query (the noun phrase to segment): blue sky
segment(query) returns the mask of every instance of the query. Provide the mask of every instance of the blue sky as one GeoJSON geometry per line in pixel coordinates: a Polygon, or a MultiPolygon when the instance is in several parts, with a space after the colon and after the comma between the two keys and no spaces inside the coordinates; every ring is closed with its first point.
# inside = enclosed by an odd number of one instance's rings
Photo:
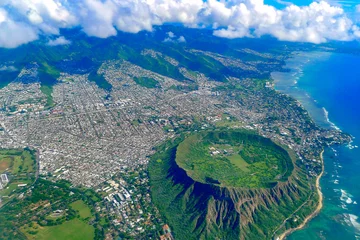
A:
{"type": "MultiPolygon", "coordinates": [[[[285,3],[292,3],[299,6],[303,6],[308,5],[314,1],[310,0],[282,0],[284,1],[278,0],[264,0],[265,4],[269,4],[277,7],[278,8],[284,7],[285,3]]],[[[327,0],[327,2],[333,5],[339,5],[346,9],[350,10],[351,8],[354,9],[355,9],[356,5],[360,4],[360,2],[359,1],[349,0],[327,0]]]]}

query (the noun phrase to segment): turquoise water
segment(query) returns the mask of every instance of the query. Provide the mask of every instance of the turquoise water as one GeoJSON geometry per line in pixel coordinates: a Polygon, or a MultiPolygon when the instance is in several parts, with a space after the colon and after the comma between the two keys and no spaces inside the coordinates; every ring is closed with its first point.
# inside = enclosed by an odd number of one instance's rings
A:
{"type": "Polygon", "coordinates": [[[289,94],[300,101],[308,110],[315,121],[323,127],[338,128],[356,137],[350,146],[342,146],[326,149],[324,156],[325,166],[325,173],[321,181],[321,186],[324,197],[324,206],[319,215],[312,220],[305,228],[292,234],[288,239],[294,240],[317,239],[341,239],[345,240],[360,239],[360,215],[360,206],[356,203],[360,203],[360,149],[356,147],[360,142],[360,56],[315,52],[311,53],[300,53],[287,62],[287,67],[292,70],[287,73],[272,73],[278,90],[289,94]]]}

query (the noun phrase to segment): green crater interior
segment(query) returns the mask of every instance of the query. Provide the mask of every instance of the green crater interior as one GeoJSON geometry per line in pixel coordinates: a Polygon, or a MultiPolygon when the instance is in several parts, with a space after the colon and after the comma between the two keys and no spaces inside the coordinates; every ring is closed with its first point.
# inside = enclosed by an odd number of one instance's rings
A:
{"type": "Polygon", "coordinates": [[[292,161],[287,151],[269,139],[263,137],[255,134],[241,131],[215,131],[211,132],[204,132],[191,135],[178,145],[176,156],[176,164],[187,172],[188,176],[194,180],[199,182],[229,187],[254,188],[269,188],[274,186],[280,181],[286,181],[291,174],[293,167],[292,161]]]}

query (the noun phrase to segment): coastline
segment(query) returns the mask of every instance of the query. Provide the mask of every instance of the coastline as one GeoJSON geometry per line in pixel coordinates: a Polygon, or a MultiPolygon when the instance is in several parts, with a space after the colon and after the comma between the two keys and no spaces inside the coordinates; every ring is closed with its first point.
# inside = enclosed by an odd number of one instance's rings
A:
{"type": "Polygon", "coordinates": [[[295,231],[299,230],[305,227],[307,223],[319,213],[323,206],[323,195],[321,191],[320,180],[324,172],[324,162],[323,155],[324,151],[323,149],[320,155],[320,156],[322,164],[322,170],[316,180],[316,187],[319,198],[318,205],[314,211],[304,219],[303,223],[301,223],[298,227],[289,229],[287,230],[278,237],[277,240],[284,240],[288,236],[295,231]]]}
{"type": "MultiPolygon", "coordinates": [[[[359,56],[350,54],[332,53],[330,58],[312,55],[305,52],[303,58],[295,56],[288,64],[289,73],[276,73],[272,75],[275,85],[275,89],[298,100],[308,112],[315,123],[322,128],[340,129],[345,133],[350,133],[355,139],[353,145],[359,145],[360,129],[358,123],[360,118],[358,100],[359,85],[355,84],[360,71],[357,67],[360,62],[359,56]],[[306,58],[310,60],[310,64],[303,64],[306,58]]],[[[328,196],[328,200],[323,202],[324,208],[317,214],[321,216],[310,221],[302,229],[290,231],[282,230],[288,234],[281,239],[292,239],[296,240],[316,238],[320,235],[328,240],[347,239],[354,239],[360,237],[360,207],[359,202],[360,190],[355,183],[360,181],[358,173],[360,166],[358,159],[360,155],[360,148],[356,149],[352,145],[335,147],[334,153],[328,152],[332,157],[326,167],[328,174],[322,176],[322,180],[326,177],[326,181],[321,181],[323,197],[328,196]]],[[[312,202],[314,211],[318,202],[312,202]]],[[[279,232],[275,239],[282,233],[279,232]]],[[[323,156],[326,158],[327,153],[323,156]]]]}

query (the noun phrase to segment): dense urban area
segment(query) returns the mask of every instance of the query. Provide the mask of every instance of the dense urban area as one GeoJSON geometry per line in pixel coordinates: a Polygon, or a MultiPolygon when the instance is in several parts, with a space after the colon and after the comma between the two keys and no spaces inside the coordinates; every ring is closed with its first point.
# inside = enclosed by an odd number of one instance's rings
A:
{"type": "MultiPolygon", "coordinates": [[[[10,227],[0,221],[1,238],[8,239],[26,238],[31,239],[45,239],[51,237],[45,227],[59,233],[64,224],[71,224],[78,229],[88,230],[83,239],[103,238],[112,239],[116,237],[141,239],[174,239],[171,227],[153,203],[147,166],[151,156],[156,153],[156,147],[185,133],[219,128],[224,129],[245,129],[253,131],[296,153],[297,165],[306,169],[308,178],[314,180],[322,170],[320,153],[325,145],[338,144],[350,141],[350,137],[335,129],[318,128],[299,102],[275,90],[273,80],[269,76],[270,71],[282,69],[284,59],[290,57],[293,52],[279,54],[255,51],[248,48],[236,49],[245,56],[245,60],[209,51],[185,48],[185,52],[216,65],[220,64],[238,74],[230,74],[220,81],[205,72],[192,70],[175,58],[157,50],[144,49],[139,53],[143,58],[151,59],[179,72],[179,79],[143,67],[128,59],[121,58],[102,61],[96,70],[86,71],[67,63],[72,59],[65,59],[55,67],[43,62],[28,62],[12,82],[0,89],[0,145],[2,149],[0,155],[0,207],[12,218],[6,222],[15,226],[10,227]],[[55,85],[43,84],[41,78],[43,72],[55,78],[55,85]],[[19,201],[28,212],[14,216],[19,201]],[[19,168],[19,161],[29,161],[26,166],[19,168]],[[8,152],[15,148],[17,152],[8,152]],[[33,217],[24,218],[29,214],[33,217]]],[[[1,69],[12,69],[13,62],[0,64],[1,69]]]]}

